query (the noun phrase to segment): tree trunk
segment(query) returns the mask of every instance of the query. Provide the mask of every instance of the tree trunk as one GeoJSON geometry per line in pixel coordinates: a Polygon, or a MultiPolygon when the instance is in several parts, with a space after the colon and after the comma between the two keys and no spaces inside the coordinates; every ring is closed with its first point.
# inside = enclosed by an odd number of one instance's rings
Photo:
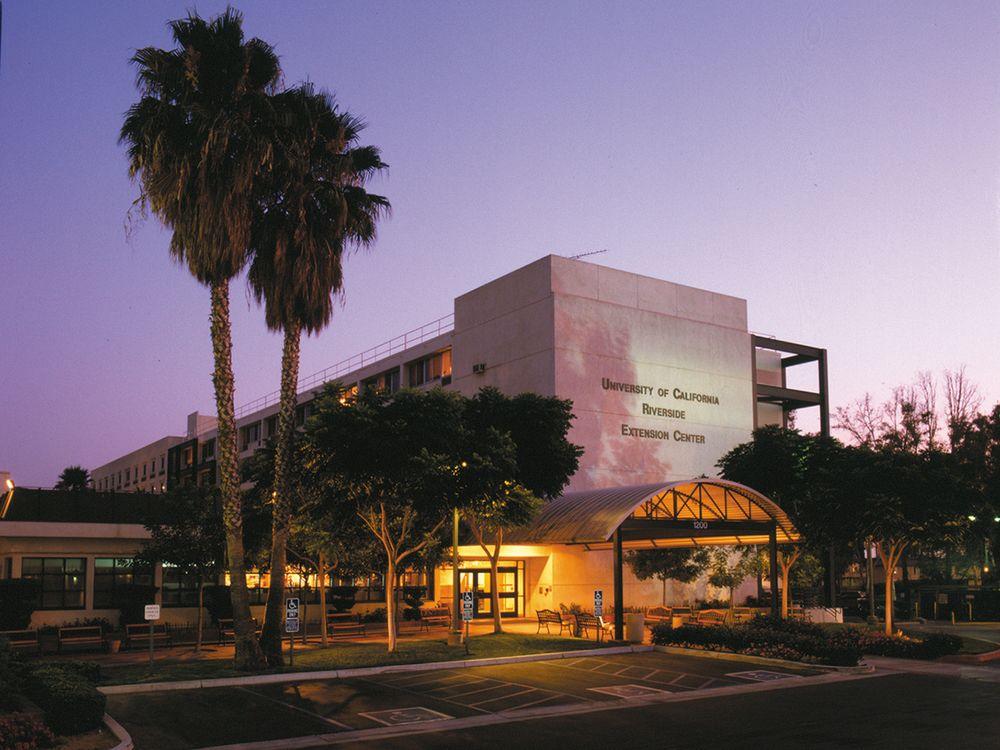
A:
{"type": "Polygon", "coordinates": [[[491,592],[491,606],[493,611],[494,633],[499,634],[503,633],[501,613],[499,606],[498,575],[498,570],[499,554],[490,557],[490,564],[492,581],[491,592]]]}
{"type": "Polygon", "coordinates": [[[396,649],[395,606],[395,576],[396,572],[394,560],[389,559],[385,584],[386,592],[386,613],[387,635],[387,652],[394,653],[396,649]]]}
{"type": "Polygon", "coordinates": [[[666,607],[667,599],[667,578],[661,578],[662,590],[662,605],[666,607]]]}
{"type": "Polygon", "coordinates": [[[292,447],[295,430],[301,327],[294,324],[285,330],[281,373],[280,394],[274,460],[274,489],[272,510],[271,581],[267,599],[261,645],[269,666],[283,666],[281,639],[281,615],[283,606],[287,548],[292,502],[292,447]]]}
{"type": "Polygon", "coordinates": [[[893,633],[893,613],[892,590],[892,572],[887,570],[885,584],[885,595],[886,599],[885,608],[885,634],[891,636],[893,633]]]}
{"type": "Polygon", "coordinates": [[[197,628],[195,653],[200,653],[202,648],[203,638],[204,613],[203,606],[204,577],[199,575],[198,600],[198,605],[197,628]]]}
{"type": "Polygon", "coordinates": [[[217,420],[217,461],[225,530],[235,642],[234,667],[241,671],[258,671],[266,665],[259,645],[251,615],[246,580],[242,509],[235,420],[234,395],[234,382],[232,361],[231,321],[229,311],[229,285],[227,281],[211,285],[211,335],[214,359],[213,381],[216,398],[217,420]]]}
{"type": "Polygon", "coordinates": [[[324,555],[320,552],[318,563],[318,581],[320,589],[319,597],[320,603],[320,622],[321,642],[324,648],[328,645],[327,616],[326,586],[325,583],[326,575],[325,560],[324,555]]]}

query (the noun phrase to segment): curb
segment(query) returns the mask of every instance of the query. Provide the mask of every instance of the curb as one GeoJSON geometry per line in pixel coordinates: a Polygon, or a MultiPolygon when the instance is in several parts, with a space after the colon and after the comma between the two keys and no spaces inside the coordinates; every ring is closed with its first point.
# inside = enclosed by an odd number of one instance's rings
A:
{"type": "Polygon", "coordinates": [[[631,645],[623,646],[573,650],[488,658],[389,665],[333,670],[294,672],[238,677],[122,685],[99,686],[98,690],[106,695],[136,694],[168,691],[285,683],[361,677],[398,672],[413,672],[498,665],[522,662],[555,660],[588,656],[644,652],[653,650],[654,646],[631,645]]]}
{"type": "Polygon", "coordinates": [[[658,652],[707,658],[747,662],[765,665],[782,666],[807,669],[846,674],[865,674],[874,672],[874,666],[866,664],[855,666],[834,666],[748,655],[731,652],[696,649],[688,649],[680,647],[656,645],[651,648],[658,652]]]}
{"type": "Polygon", "coordinates": [[[119,741],[111,750],[134,750],[134,744],[132,739],[126,729],[109,715],[105,713],[103,716],[103,722],[107,729],[113,733],[119,741]]]}

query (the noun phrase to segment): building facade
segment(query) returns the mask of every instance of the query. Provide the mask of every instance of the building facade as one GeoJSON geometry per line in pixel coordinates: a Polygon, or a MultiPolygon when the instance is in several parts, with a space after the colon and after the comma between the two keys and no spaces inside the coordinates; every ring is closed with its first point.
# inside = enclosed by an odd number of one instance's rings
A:
{"type": "MultiPolygon", "coordinates": [[[[572,259],[549,255],[456,298],[452,314],[300,380],[299,423],[310,415],[313,398],[325,382],[339,381],[349,390],[448,387],[469,395],[488,385],[511,394],[528,391],[572,400],[576,417],[569,439],[585,448],[579,469],[566,491],[669,482],[716,474],[716,461],[732,447],[747,440],[756,425],[783,423],[794,409],[818,407],[822,430],[828,431],[825,350],[755,335],[749,331],[746,300],[572,259]],[[786,371],[797,366],[815,368],[815,390],[788,389],[786,371]]],[[[462,586],[476,592],[476,616],[489,616],[489,592],[497,586],[504,615],[519,616],[573,602],[586,602],[595,589],[610,589],[610,552],[568,544],[525,544],[505,546],[498,580],[493,582],[485,556],[478,547],[462,547],[462,586]]],[[[215,483],[215,419],[191,414],[185,436],[168,436],[92,471],[97,489],[151,489],[150,471],[155,470],[155,488],[185,483],[215,483]]],[[[238,408],[238,449],[244,462],[276,432],[277,392],[238,408]]],[[[625,590],[629,605],[712,597],[704,582],[689,586],[637,581],[626,571],[625,590]]],[[[434,599],[448,600],[453,596],[451,568],[442,568],[430,576],[434,599]]],[[[378,581],[368,584],[372,606],[378,605],[378,581]]]]}

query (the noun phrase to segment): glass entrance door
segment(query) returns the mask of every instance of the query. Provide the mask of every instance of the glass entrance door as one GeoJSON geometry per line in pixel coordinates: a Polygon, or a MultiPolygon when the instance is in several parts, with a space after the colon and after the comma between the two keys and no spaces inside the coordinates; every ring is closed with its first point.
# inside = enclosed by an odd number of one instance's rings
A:
{"type": "MultiPolygon", "coordinates": [[[[493,616],[492,605],[493,579],[491,571],[478,569],[460,571],[461,586],[463,592],[470,591],[474,592],[474,606],[473,617],[478,618],[488,618],[493,616]]],[[[498,592],[500,613],[502,617],[517,617],[519,600],[518,571],[516,567],[506,568],[498,568],[498,592]]]]}

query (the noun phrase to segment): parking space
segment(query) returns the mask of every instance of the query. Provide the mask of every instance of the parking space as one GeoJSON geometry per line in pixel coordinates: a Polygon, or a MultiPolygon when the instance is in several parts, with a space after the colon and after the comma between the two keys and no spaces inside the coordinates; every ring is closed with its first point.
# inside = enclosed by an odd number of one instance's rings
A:
{"type": "Polygon", "coordinates": [[[228,727],[229,742],[362,730],[508,712],[522,709],[641,699],[668,693],[691,692],[777,680],[798,680],[817,671],[759,667],[747,662],[647,652],[632,654],[590,656],[479,667],[375,674],[360,678],[165,693],[136,696],[112,696],[107,710],[131,731],[138,747],[191,748],[219,744],[211,725],[150,721],[149,714],[172,716],[190,715],[186,707],[203,715],[206,708],[228,727]],[[242,723],[235,736],[225,714],[241,706],[260,706],[267,722],[242,723]]]}

